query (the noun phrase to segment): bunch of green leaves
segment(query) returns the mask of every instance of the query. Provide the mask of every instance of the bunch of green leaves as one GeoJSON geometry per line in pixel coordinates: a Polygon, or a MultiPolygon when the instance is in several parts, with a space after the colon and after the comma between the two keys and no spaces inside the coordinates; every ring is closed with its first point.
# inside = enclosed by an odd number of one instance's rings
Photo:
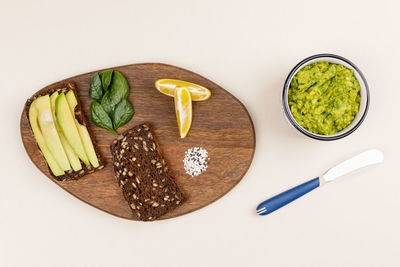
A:
{"type": "Polygon", "coordinates": [[[120,72],[111,70],[106,70],[99,73],[94,74],[90,83],[89,96],[94,100],[91,104],[90,109],[91,119],[96,126],[103,128],[113,133],[118,134],[116,130],[130,121],[135,113],[133,106],[128,100],[129,92],[130,91],[128,83],[125,77],[120,72]]]}

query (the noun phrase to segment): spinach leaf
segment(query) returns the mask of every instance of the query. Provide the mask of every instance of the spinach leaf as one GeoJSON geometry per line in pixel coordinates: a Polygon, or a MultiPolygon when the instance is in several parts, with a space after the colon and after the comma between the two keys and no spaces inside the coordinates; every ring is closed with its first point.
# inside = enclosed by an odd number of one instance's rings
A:
{"type": "Polygon", "coordinates": [[[100,75],[102,86],[105,93],[107,91],[109,86],[111,82],[113,71],[114,70],[106,70],[101,72],[100,71],[100,75]]]}
{"type": "Polygon", "coordinates": [[[116,106],[112,115],[112,117],[115,129],[119,128],[120,126],[124,125],[129,122],[132,118],[135,112],[133,107],[131,103],[127,100],[126,99],[122,99],[116,106]]]}
{"type": "Polygon", "coordinates": [[[101,105],[105,111],[110,117],[114,109],[114,106],[111,100],[110,95],[111,92],[108,89],[104,95],[101,101],[101,105]]]}
{"type": "Polygon", "coordinates": [[[116,71],[115,70],[112,78],[112,82],[110,88],[110,96],[111,102],[114,107],[123,99],[127,99],[129,95],[129,87],[128,83],[126,79],[120,72],[116,71]]]}
{"type": "Polygon", "coordinates": [[[90,112],[93,123],[97,126],[106,129],[111,132],[117,134],[116,129],[130,121],[135,113],[133,106],[127,99],[129,95],[129,85],[125,77],[120,72],[111,70],[107,70],[96,74],[92,77],[89,95],[93,100],[101,100],[101,103],[95,101],[90,104],[90,112]]]}
{"type": "Polygon", "coordinates": [[[91,98],[95,100],[99,100],[102,98],[103,94],[102,83],[100,77],[98,73],[95,73],[91,79],[89,93],[90,98],[91,98]]]}
{"type": "Polygon", "coordinates": [[[90,112],[93,123],[97,126],[105,129],[115,134],[119,134],[113,129],[113,124],[111,120],[111,119],[103,108],[98,102],[94,101],[93,101],[90,106],[90,112]]]}

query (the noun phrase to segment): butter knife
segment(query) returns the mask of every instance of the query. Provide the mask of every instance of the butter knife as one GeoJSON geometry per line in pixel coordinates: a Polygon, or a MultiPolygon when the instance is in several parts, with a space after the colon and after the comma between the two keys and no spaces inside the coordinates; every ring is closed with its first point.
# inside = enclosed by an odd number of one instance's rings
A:
{"type": "Polygon", "coordinates": [[[266,215],[286,205],[309,192],[344,175],[361,168],[374,164],[381,163],[383,160],[383,155],[381,151],[376,149],[372,149],[366,151],[351,158],[341,163],[330,169],[324,174],[318,177],[306,182],[286,191],[279,194],[263,202],[257,206],[256,211],[258,215],[266,215]]]}

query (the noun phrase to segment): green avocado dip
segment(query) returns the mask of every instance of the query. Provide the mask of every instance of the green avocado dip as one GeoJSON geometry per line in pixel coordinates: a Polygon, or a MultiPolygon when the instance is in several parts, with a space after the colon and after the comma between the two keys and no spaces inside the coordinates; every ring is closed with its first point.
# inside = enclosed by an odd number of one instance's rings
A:
{"type": "Polygon", "coordinates": [[[352,70],[348,69],[342,65],[325,62],[316,62],[302,68],[294,77],[291,82],[288,94],[288,100],[291,112],[296,121],[304,128],[313,133],[323,135],[330,135],[335,134],[348,126],[354,119],[359,110],[360,100],[361,98],[360,93],[361,87],[352,70]]]}

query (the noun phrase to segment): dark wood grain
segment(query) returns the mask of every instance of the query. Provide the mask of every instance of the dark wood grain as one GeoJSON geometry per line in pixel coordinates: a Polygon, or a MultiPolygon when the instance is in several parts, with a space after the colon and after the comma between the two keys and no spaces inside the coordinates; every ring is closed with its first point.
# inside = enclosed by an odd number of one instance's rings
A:
{"type": "MultiPolygon", "coordinates": [[[[233,96],[218,85],[203,77],[187,70],[169,65],[154,63],[147,63],[116,67],[112,69],[122,72],[127,79],[131,89],[129,99],[132,103],[136,112],[132,120],[117,131],[122,132],[142,122],[151,122],[159,142],[164,156],[168,162],[171,174],[175,179],[187,197],[187,201],[176,209],[165,215],[161,219],[171,218],[191,212],[210,204],[228,192],[240,181],[247,171],[252,161],[255,148],[255,134],[252,121],[245,107],[233,96]],[[173,99],[158,92],[154,86],[154,82],[160,78],[178,79],[193,82],[209,88],[212,93],[211,99],[203,102],[193,102],[193,122],[188,136],[184,139],[180,139],[176,119],[173,99]],[[186,149],[197,146],[207,149],[210,159],[207,171],[198,176],[193,178],[185,173],[182,162],[186,149]]],[[[103,170],[87,175],[76,181],[59,182],[52,178],[44,158],[40,152],[32,133],[27,116],[23,110],[20,123],[22,140],[29,156],[37,167],[48,177],[68,192],[83,201],[99,209],[114,215],[128,219],[134,219],[113,174],[111,157],[109,145],[117,136],[96,126],[90,120],[89,106],[92,101],[88,95],[90,79],[95,72],[91,72],[64,80],[41,89],[46,90],[66,81],[72,81],[76,83],[79,96],[89,129],[93,134],[106,165],[103,170]]]]}

